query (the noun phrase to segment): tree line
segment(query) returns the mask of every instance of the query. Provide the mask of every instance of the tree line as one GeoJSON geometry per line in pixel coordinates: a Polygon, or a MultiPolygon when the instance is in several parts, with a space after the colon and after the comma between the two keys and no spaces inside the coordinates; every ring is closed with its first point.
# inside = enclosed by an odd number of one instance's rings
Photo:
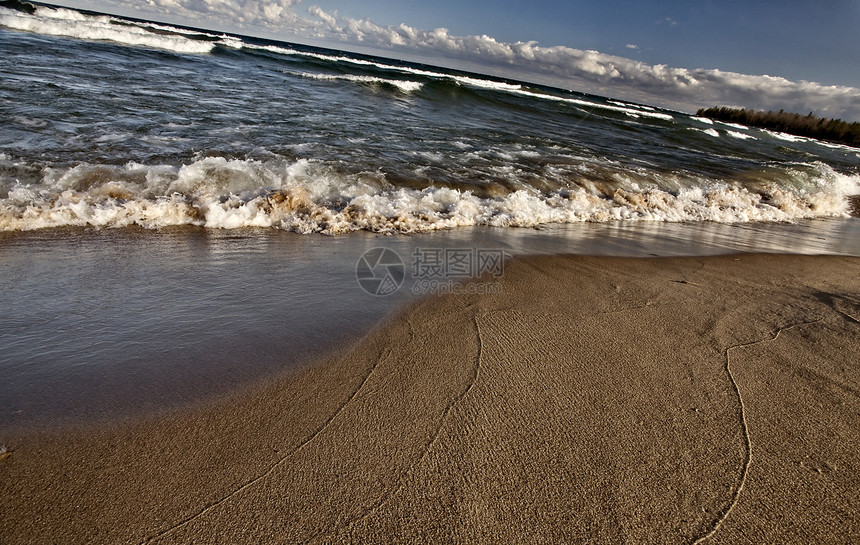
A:
{"type": "Polygon", "coordinates": [[[805,116],[780,110],[778,112],[728,108],[724,107],[700,108],[696,115],[721,121],[744,124],[749,126],[761,128],[850,145],[860,145],[860,122],[849,123],[839,119],[832,119],[815,117],[811,112],[805,116]]]}

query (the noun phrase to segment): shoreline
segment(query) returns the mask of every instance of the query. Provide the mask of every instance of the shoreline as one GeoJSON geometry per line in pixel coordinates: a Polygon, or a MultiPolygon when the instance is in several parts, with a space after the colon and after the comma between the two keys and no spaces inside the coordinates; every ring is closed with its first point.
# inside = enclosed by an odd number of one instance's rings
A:
{"type": "Polygon", "coordinates": [[[153,413],[223,395],[321,357],[334,340],[357,340],[387,315],[411,300],[419,280],[410,276],[397,293],[383,297],[369,296],[356,281],[356,262],[369,248],[382,247],[395,251],[410,270],[417,248],[502,251],[507,256],[575,254],[637,257],[727,254],[739,252],[788,252],[794,254],[860,255],[860,221],[853,219],[804,221],[797,224],[666,224],[658,223],[549,225],[542,229],[473,228],[386,238],[365,232],[331,238],[265,229],[228,231],[184,228],[149,231],[141,229],[63,229],[0,236],[0,271],[10,284],[0,297],[0,303],[9,317],[0,327],[0,367],[6,379],[0,383],[0,428],[99,420],[153,413]],[[119,251],[124,259],[113,261],[119,251]]]}
{"type": "Polygon", "coordinates": [[[798,540],[850,542],[860,527],[860,510],[850,501],[860,482],[857,428],[860,348],[860,257],[738,254],[712,257],[652,258],[549,256],[514,259],[505,269],[502,295],[433,297],[410,304],[342,354],[232,396],[136,422],[19,436],[5,444],[12,453],[0,462],[0,535],[6,543],[35,543],[58,538],[86,542],[293,541],[507,541],[689,542],[717,533],[723,542],[798,540]]]}

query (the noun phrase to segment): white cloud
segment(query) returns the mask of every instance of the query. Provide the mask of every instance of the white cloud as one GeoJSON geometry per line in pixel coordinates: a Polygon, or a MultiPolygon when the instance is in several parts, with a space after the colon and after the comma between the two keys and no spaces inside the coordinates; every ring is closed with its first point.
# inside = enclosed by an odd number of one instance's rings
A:
{"type": "MultiPolygon", "coordinates": [[[[144,9],[173,17],[185,17],[194,21],[215,20],[225,23],[243,26],[258,26],[270,28],[281,28],[285,25],[293,24],[301,22],[292,8],[302,0],[265,0],[261,1],[251,0],[146,0],[144,9]]],[[[114,3],[128,5],[132,3],[122,0],[114,3]]]]}
{"type": "Polygon", "coordinates": [[[632,50],[638,50],[639,48],[639,46],[635,44],[626,44],[626,46],[625,47],[632,50]]]}
{"type": "Polygon", "coordinates": [[[330,15],[317,6],[314,5],[308,8],[308,13],[319,18],[335,32],[342,32],[342,29],[337,25],[336,12],[332,15],[330,15]]]}

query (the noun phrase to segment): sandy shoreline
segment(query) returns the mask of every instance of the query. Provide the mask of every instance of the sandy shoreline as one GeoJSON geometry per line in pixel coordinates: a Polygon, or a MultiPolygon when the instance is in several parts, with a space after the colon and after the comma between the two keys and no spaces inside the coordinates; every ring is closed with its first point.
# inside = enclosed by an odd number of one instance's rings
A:
{"type": "Polygon", "coordinates": [[[860,453],[860,258],[763,255],[650,259],[541,256],[513,261],[506,267],[501,295],[430,298],[408,308],[341,356],[229,399],[137,424],[5,438],[12,455],[0,460],[0,540],[4,543],[97,543],[488,542],[619,542],[692,543],[707,537],[716,543],[787,542],[851,543],[860,539],[860,453]]]}

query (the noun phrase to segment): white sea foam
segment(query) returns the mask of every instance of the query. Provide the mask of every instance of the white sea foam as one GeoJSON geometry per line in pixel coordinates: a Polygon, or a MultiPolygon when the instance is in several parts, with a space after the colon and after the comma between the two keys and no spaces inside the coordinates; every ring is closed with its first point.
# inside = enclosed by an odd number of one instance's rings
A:
{"type": "MultiPolygon", "coordinates": [[[[332,62],[341,62],[364,66],[371,66],[379,69],[407,74],[452,81],[465,86],[503,91],[516,92],[522,89],[521,85],[513,84],[458,75],[394,65],[339,55],[330,55],[318,53],[299,51],[294,49],[271,45],[244,44],[244,48],[262,50],[284,55],[299,56],[332,62]]],[[[383,81],[397,81],[387,79],[383,81]]]]}
{"type": "Polygon", "coordinates": [[[546,193],[530,188],[482,198],[470,191],[431,187],[423,190],[392,186],[377,175],[345,175],[324,164],[305,160],[292,163],[208,158],[180,167],[129,164],[124,167],[82,165],[63,171],[47,170],[40,185],[14,185],[0,201],[0,230],[24,230],[62,226],[118,227],[132,225],[154,228],[176,225],[195,225],[210,228],[271,227],[304,233],[319,232],[333,234],[359,230],[382,232],[415,232],[474,225],[529,227],[547,223],[597,222],[622,220],[743,222],[750,221],[790,221],[804,218],[846,215],[848,208],[846,196],[860,193],[860,176],[841,175],[823,164],[801,165],[791,174],[792,182],[779,187],[773,183],[759,193],[718,180],[698,179],[652,179],[667,188],[633,182],[634,173],[614,191],[597,190],[591,185],[546,193]]]}
{"type": "Polygon", "coordinates": [[[828,142],[820,140],[812,140],[815,144],[832,149],[837,149],[850,152],[857,152],[858,148],[843,144],[837,144],[832,142],[828,142]]]}
{"type": "Polygon", "coordinates": [[[740,139],[744,140],[751,139],[755,140],[756,138],[752,135],[729,130],[728,132],[727,130],[728,135],[734,138],[740,139]]]}
{"type": "Polygon", "coordinates": [[[719,121],[720,124],[726,126],[740,130],[747,130],[750,128],[744,125],[732,123],[727,122],[719,121]]]}
{"type": "Polygon", "coordinates": [[[510,84],[491,80],[487,80],[463,76],[447,76],[462,85],[487,89],[510,92],[517,92],[521,90],[523,86],[516,84],[510,84]]]}
{"type": "Polygon", "coordinates": [[[833,149],[838,149],[850,152],[856,152],[858,148],[842,144],[838,144],[824,141],[813,138],[794,135],[791,134],[763,129],[759,129],[762,131],[777,139],[790,142],[800,142],[817,144],[817,145],[833,149]]]}
{"type": "Polygon", "coordinates": [[[625,103],[613,100],[607,100],[607,102],[614,105],[623,107],[628,108],[634,108],[649,111],[657,111],[653,107],[635,104],[625,103]]]}
{"type": "Polygon", "coordinates": [[[16,30],[89,40],[108,41],[125,45],[143,46],[183,53],[209,53],[215,46],[214,42],[196,40],[180,35],[170,35],[154,33],[139,26],[127,24],[116,24],[114,19],[108,16],[89,16],[73,10],[59,8],[55,9],[40,6],[33,15],[2,8],[0,8],[0,26],[16,30]]]}
{"type": "MultiPolygon", "coordinates": [[[[380,69],[436,79],[453,81],[465,86],[502,91],[521,91],[522,86],[502,82],[448,74],[404,66],[400,66],[339,55],[328,55],[321,53],[315,53],[288,48],[275,45],[266,45],[244,44],[245,49],[254,49],[283,55],[298,56],[332,62],[341,62],[363,66],[370,66],[380,69]]],[[[391,82],[399,80],[391,80],[380,78],[380,81],[391,82]]]]}
{"type": "Polygon", "coordinates": [[[791,142],[801,142],[810,141],[811,139],[790,134],[781,132],[772,131],[765,129],[760,129],[762,130],[775,138],[786,141],[791,142]]]}
{"type": "Polygon", "coordinates": [[[513,84],[492,80],[469,77],[388,64],[350,57],[298,51],[294,49],[271,45],[244,44],[247,49],[263,50],[279,54],[305,57],[334,62],[342,62],[366,66],[372,66],[380,69],[437,79],[453,81],[464,86],[493,90],[526,96],[533,98],[563,102],[594,108],[617,111],[633,117],[641,116],[670,121],[674,119],[672,115],[649,110],[653,108],[635,106],[631,108],[589,101],[571,97],[563,97],[526,90],[519,84],[513,84]]]}
{"type": "Polygon", "coordinates": [[[574,104],[591,108],[603,109],[613,111],[620,112],[632,117],[645,117],[670,121],[674,119],[673,115],[663,113],[634,110],[629,108],[599,103],[571,97],[564,97],[520,89],[520,90],[509,89],[508,92],[545,100],[549,100],[574,104]]]}
{"type": "Polygon", "coordinates": [[[140,27],[149,28],[160,31],[183,35],[192,38],[205,37],[213,41],[217,41],[219,45],[230,47],[237,49],[242,48],[244,43],[240,38],[224,34],[215,34],[199,30],[195,30],[185,29],[169,25],[161,24],[153,22],[136,22],[135,24],[140,27]]]}
{"type": "Polygon", "coordinates": [[[701,129],[695,128],[697,129],[692,129],[698,131],[713,137],[719,137],[720,135],[718,131],[712,128],[706,129],[701,129]]]}
{"type": "Polygon", "coordinates": [[[399,80],[359,75],[348,75],[350,74],[337,75],[317,73],[297,72],[287,72],[291,74],[313,79],[327,81],[347,81],[360,83],[381,84],[386,84],[395,87],[404,93],[411,93],[419,91],[424,85],[420,82],[399,80]]]}
{"type": "Polygon", "coordinates": [[[714,123],[712,119],[702,117],[692,116],[691,115],[691,119],[710,125],[714,123]]]}
{"type": "Polygon", "coordinates": [[[285,47],[272,45],[260,45],[245,43],[243,47],[250,50],[260,50],[288,56],[298,56],[332,62],[340,62],[363,66],[370,66],[381,69],[435,78],[450,78],[453,76],[439,72],[427,71],[408,67],[398,66],[357,58],[340,55],[331,55],[319,53],[307,52],[285,47]]]}

